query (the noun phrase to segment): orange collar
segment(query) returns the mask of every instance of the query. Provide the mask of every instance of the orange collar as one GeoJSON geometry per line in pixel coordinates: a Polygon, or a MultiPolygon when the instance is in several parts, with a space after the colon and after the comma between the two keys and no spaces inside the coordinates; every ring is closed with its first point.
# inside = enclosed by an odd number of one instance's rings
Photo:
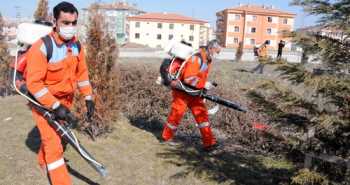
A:
{"type": "MultiPolygon", "coordinates": [[[[53,38],[56,44],[56,45],[61,46],[64,44],[67,44],[67,42],[66,42],[63,40],[61,38],[58,33],[59,32],[53,31],[49,34],[52,38],[53,38]]],[[[77,38],[74,36],[68,43],[74,43],[77,42],[77,38]]]]}

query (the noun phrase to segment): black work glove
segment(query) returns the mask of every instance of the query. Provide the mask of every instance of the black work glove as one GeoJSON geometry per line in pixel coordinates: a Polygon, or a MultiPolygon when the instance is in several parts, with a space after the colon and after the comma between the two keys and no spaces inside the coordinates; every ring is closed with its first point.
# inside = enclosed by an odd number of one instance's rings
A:
{"type": "Polygon", "coordinates": [[[63,105],[59,105],[56,109],[53,110],[56,119],[66,121],[68,123],[67,127],[73,128],[77,128],[76,127],[78,123],[78,120],[68,108],[63,105]]]}
{"type": "Polygon", "coordinates": [[[87,100],[85,101],[86,103],[87,113],[87,117],[89,121],[91,120],[93,115],[94,115],[95,109],[95,103],[91,100],[87,100]]]}
{"type": "Polygon", "coordinates": [[[28,93],[29,92],[27,87],[26,84],[22,84],[19,88],[19,91],[24,94],[27,95],[28,93]]]}
{"type": "Polygon", "coordinates": [[[178,80],[172,80],[170,83],[170,87],[174,89],[181,90],[182,90],[180,84],[178,80]]]}

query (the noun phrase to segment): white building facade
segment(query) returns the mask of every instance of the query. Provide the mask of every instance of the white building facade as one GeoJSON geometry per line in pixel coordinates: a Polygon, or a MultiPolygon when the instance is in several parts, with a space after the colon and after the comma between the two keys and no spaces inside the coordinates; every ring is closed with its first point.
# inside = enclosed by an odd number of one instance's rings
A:
{"type": "Polygon", "coordinates": [[[183,40],[190,43],[191,43],[194,48],[198,48],[202,45],[206,45],[210,37],[210,27],[207,22],[176,14],[168,13],[148,13],[142,15],[130,17],[128,18],[129,24],[129,42],[134,43],[145,45],[154,48],[165,48],[172,40],[179,41],[183,40]]]}

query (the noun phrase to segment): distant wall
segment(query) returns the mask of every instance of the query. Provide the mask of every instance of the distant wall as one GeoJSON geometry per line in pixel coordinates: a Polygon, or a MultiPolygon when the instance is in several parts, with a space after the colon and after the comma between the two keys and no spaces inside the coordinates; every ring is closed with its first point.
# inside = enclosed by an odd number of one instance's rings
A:
{"type": "MultiPolygon", "coordinates": [[[[119,56],[122,58],[164,58],[171,57],[162,50],[158,49],[146,48],[120,48],[120,52],[119,56]]],[[[287,51],[283,52],[282,58],[287,59],[288,62],[293,63],[300,63],[301,59],[302,53],[297,51],[287,51]]],[[[235,60],[235,56],[236,52],[235,49],[223,49],[221,53],[216,57],[220,60],[235,60]]],[[[253,51],[248,49],[249,50],[244,50],[242,58],[243,61],[254,61],[255,59],[253,51]]],[[[270,51],[269,54],[272,58],[276,58],[277,52],[275,51],[270,51]]],[[[15,54],[15,48],[11,48],[10,52],[13,57],[15,54]]]]}
{"type": "MultiPolygon", "coordinates": [[[[125,58],[165,58],[170,56],[168,55],[161,50],[155,49],[132,48],[131,48],[121,48],[120,51],[120,57],[125,58]]],[[[300,63],[302,54],[301,52],[293,51],[286,51],[282,53],[282,58],[287,59],[289,62],[294,63],[300,63]]],[[[223,49],[221,53],[219,54],[217,58],[221,60],[235,60],[235,56],[236,52],[235,49],[223,49]]],[[[255,59],[254,54],[252,50],[244,50],[242,58],[243,61],[254,61],[255,59]]],[[[272,58],[276,58],[278,52],[274,51],[270,51],[269,54],[272,58]]]]}

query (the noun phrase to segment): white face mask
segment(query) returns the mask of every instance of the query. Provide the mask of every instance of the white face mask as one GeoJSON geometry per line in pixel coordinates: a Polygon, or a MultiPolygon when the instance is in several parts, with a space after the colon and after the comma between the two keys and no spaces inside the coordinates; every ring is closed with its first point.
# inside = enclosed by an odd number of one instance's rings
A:
{"type": "Polygon", "coordinates": [[[77,33],[77,29],[76,26],[67,26],[63,27],[60,27],[59,31],[59,35],[65,40],[68,41],[66,40],[71,40],[76,34],[77,33]]]}

